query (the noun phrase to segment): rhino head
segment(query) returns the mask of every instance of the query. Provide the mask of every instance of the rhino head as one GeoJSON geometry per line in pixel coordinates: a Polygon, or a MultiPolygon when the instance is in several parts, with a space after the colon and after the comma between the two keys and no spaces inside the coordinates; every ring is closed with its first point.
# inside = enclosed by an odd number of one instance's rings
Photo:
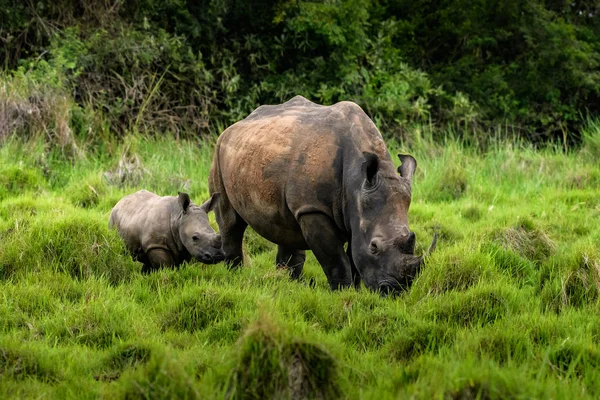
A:
{"type": "Polygon", "coordinates": [[[179,192],[178,202],[181,209],[180,220],[178,225],[179,237],[183,245],[194,259],[206,264],[211,264],[219,262],[224,259],[224,255],[221,249],[221,237],[212,228],[209,223],[208,214],[214,207],[219,197],[219,193],[215,193],[205,202],[199,207],[192,203],[188,194],[179,192]]]}
{"type": "Polygon", "coordinates": [[[402,163],[396,171],[390,161],[381,161],[376,154],[365,152],[361,172],[361,183],[356,200],[360,224],[357,234],[353,231],[351,242],[352,257],[362,279],[367,287],[383,294],[397,293],[407,288],[423,266],[425,255],[435,249],[438,234],[434,234],[433,241],[426,254],[417,257],[415,253],[416,234],[408,229],[408,212],[411,200],[412,178],[417,165],[416,160],[410,155],[398,155],[402,163]]]}

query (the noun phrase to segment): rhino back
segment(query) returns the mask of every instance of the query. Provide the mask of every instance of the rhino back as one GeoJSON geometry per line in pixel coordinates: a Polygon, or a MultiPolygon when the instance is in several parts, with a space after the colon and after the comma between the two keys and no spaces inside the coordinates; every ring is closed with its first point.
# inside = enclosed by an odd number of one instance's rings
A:
{"type": "Polygon", "coordinates": [[[317,105],[299,96],[283,104],[274,106],[261,106],[246,118],[227,129],[220,137],[217,147],[218,164],[224,189],[230,201],[236,210],[258,233],[281,245],[282,237],[289,238],[293,241],[302,241],[297,220],[304,213],[321,212],[333,219],[342,231],[346,230],[343,212],[345,186],[352,185],[349,181],[358,177],[349,176],[359,171],[363,160],[362,151],[373,152],[393,165],[380,133],[359,106],[350,102],[343,102],[330,106],[317,105]]]}
{"type": "Polygon", "coordinates": [[[165,247],[171,249],[171,215],[173,204],[177,199],[172,196],[162,197],[144,190],[129,195],[120,200],[112,210],[110,220],[112,225],[117,229],[124,240],[129,250],[134,252],[141,250],[145,252],[152,247],[165,247]]]}

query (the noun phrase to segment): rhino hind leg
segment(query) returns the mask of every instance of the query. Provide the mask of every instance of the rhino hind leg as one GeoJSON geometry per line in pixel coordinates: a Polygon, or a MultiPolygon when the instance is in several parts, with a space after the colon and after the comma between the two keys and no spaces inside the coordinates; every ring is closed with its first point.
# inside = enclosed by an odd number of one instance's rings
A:
{"type": "Polygon", "coordinates": [[[332,290],[340,289],[350,287],[352,283],[352,269],[350,260],[344,250],[344,242],[340,239],[342,236],[332,220],[327,215],[316,213],[302,215],[299,219],[299,222],[306,242],[313,253],[321,265],[327,277],[329,285],[332,290]]]}
{"type": "Polygon", "coordinates": [[[278,246],[278,250],[276,258],[277,267],[282,267],[290,269],[290,275],[292,279],[298,280],[302,275],[303,268],[305,261],[306,255],[304,250],[300,250],[287,248],[282,246],[278,246]]]}
{"type": "Polygon", "coordinates": [[[152,249],[147,252],[143,262],[142,273],[147,274],[156,270],[162,267],[171,267],[176,265],[171,254],[167,251],[163,249],[152,249]]]}

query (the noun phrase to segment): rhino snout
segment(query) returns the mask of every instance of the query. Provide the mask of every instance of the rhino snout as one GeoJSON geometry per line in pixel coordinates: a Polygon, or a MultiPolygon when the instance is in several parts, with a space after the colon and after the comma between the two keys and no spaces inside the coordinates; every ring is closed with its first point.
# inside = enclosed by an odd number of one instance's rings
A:
{"type": "Polygon", "coordinates": [[[196,258],[201,262],[207,264],[212,264],[217,263],[224,260],[224,254],[220,248],[213,248],[209,250],[201,251],[200,253],[196,258]]]}

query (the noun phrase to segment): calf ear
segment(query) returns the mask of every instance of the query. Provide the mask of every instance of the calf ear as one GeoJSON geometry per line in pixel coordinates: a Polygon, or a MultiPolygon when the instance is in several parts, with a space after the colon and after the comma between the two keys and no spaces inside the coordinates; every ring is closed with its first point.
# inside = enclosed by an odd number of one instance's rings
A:
{"type": "Polygon", "coordinates": [[[208,200],[201,205],[201,209],[207,213],[207,214],[214,209],[215,206],[220,196],[220,192],[216,192],[212,194],[212,195],[208,200]]]}
{"type": "Polygon", "coordinates": [[[372,185],[376,182],[376,175],[378,171],[379,167],[379,159],[376,154],[368,152],[363,152],[363,156],[366,158],[362,165],[362,172],[365,177],[367,184],[372,185]]]}
{"type": "Polygon", "coordinates": [[[188,208],[191,202],[189,195],[186,193],[178,192],[178,202],[184,213],[187,213],[188,208]]]}
{"type": "Polygon", "coordinates": [[[406,154],[397,154],[402,164],[398,167],[398,171],[401,176],[407,179],[412,182],[412,178],[415,170],[416,170],[417,164],[416,160],[411,156],[406,154]]]}

